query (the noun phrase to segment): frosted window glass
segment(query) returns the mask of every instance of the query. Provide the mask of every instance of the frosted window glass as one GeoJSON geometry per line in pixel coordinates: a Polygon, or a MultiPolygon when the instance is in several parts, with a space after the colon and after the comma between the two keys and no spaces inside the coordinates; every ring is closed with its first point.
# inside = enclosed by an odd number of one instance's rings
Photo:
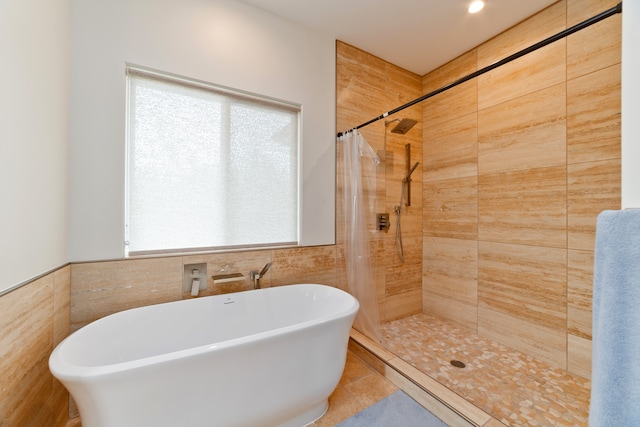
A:
{"type": "Polygon", "coordinates": [[[130,72],[128,76],[129,124],[128,150],[127,229],[128,253],[248,246],[296,244],[298,240],[298,170],[299,108],[237,95],[176,81],[130,72]]]}

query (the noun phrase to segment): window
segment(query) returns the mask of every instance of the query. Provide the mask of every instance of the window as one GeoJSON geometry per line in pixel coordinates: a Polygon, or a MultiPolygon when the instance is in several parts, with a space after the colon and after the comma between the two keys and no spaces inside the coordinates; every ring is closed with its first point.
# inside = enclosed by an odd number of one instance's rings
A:
{"type": "Polygon", "coordinates": [[[300,106],[246,94],[200,82],[131,67],[127,70],[128,92],[128,113],[126,215],[126,251],[129,256],[151,253],[266,246],[295,245],[298,241],[298,159],[300,106]]]}

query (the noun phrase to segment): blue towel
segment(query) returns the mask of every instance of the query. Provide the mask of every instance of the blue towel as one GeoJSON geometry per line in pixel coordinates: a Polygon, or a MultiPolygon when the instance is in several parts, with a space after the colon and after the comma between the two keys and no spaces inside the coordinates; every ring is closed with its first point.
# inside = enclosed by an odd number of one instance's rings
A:
{"type": "Polygon", "coordinates": [[[603,211],[597,219],[594,272],[593,307],[593,337],[592,382],[589,422],[590,427],[614,426],[619,427],[640,427],[640,210],[626,210],[624,211],[603,211]]]}

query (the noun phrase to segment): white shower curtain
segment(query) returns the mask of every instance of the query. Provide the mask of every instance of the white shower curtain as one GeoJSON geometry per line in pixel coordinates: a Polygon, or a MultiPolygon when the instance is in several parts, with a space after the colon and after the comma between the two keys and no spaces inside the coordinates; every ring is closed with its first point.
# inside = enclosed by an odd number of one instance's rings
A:
{"type": "Polygon", "coordinates": [[[380,161],[373,150],[356,129],[338,137],[338,154],[339,160],[342,164],[343,180],[343,206],[344,240],[347,276],[349,292],[359,300],[360,308],[353,327],[375,341],[380,342],[379,326],[380,326],[373,267],[371,260],[369,236],[375,229],[375,223],[371,218],[375,215],[376,175],[376,169],[380,161]]]}

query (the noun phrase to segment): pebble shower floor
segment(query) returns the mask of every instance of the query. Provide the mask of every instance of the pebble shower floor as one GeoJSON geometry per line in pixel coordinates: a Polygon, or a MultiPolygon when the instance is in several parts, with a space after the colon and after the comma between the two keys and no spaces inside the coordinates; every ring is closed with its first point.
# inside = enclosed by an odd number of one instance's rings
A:
{"type": "Polygon", "coordinates": [[[390,322],[382,326],[382,333],[385,346],[392,352],[508,426],[587,426],[590,390],[590,381],[574,375],[505,346],[479,336],[472,332],[456,326],[452,323],[425,314],[419,314],[390,322]],[[455,367],[451,363],[452,359],[463,362],[464,368],[455,367]]]}

